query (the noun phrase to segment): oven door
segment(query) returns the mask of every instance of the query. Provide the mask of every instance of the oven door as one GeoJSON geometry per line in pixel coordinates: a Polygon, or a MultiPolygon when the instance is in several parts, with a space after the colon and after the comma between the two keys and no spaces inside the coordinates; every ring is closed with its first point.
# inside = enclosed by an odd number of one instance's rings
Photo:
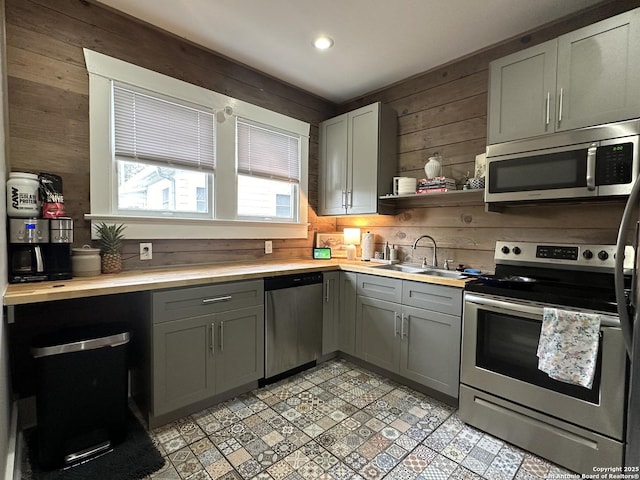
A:
{"type": "MultiPolygon", "coordinates": [[[[465,292],[462,354],[461,383],[562,420],[620,440],[623,438],[625,382],[626,361],[623,340],[617,317],[603,314],[599,355],[594,383],[591,390],[550,379],[545,373],[538,370],[538,358],[536,354],[543,316],[543,305],[501,297],[465,292]]],[[[561,308],[554,305],[547,306],[561,308]]]]}

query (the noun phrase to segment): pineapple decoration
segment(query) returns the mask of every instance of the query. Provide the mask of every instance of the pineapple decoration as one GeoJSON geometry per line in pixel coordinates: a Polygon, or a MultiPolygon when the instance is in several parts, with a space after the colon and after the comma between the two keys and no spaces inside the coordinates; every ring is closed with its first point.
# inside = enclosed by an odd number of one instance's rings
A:
{"type": "Polygon", "coordinates": [[[101,267],[102,273],[119,273],[122,269],[121,244],[124,237],[123,231],[126,227],[122,224],[118,225],[113,224],[108,225],[103,222],[95,227],[96,231],[100,238],[99,240],[101,251],[101,267]]]}

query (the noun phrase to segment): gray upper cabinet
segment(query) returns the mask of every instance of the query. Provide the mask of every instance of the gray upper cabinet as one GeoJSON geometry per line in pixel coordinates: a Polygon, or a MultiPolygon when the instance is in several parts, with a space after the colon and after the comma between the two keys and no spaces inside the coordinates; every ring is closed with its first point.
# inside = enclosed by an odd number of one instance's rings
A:
{"type": "Polygon", "coordinates": [[[557,41],[553,40],[497,60],[490,64],[489,113],[489,144],[497,143],[554,132],[555,106],[555,91],[556,77],[557,41]]]}
{"type": "Polygon", "coordinates": [[[152,361],[153,380],[151,405],[153,415],[157,416],[190,406],[218,394],[254,382],[264,376],[264,335],[263,282],[258,280],[170,290],[152,293],[153,316],[152,361]]]}
{"type": "Polygon", "coordinates": [[[640,9],[635,9],[562,36],[558,40],[557,93],[559,97],[558,130],[568,130],[587,126],[640,117],[640,32],[640,9]]]}
{"type": "Polygon", "coordinates": [[[391,192],[392,178],[396,171],[397,145],[397,117],[395,111],[383,104],[378,102],[335,117],[320,124],[319,215],[366,214],[379,213],[378,197],[391,192]]]}
{"type": "Polygon", "coordinates": [[[497,60],[490,64],[488,143],[492,144],[594,125],[640,117],[640,64],[637,60],[640,56],[640,9],[635,9],[572,32],[555,39],[497,60]]]}

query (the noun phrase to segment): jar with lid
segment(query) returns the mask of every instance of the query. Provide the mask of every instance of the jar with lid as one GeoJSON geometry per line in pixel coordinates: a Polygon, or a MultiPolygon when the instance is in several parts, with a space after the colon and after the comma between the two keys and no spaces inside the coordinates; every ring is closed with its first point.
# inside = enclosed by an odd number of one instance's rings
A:
{"type": "Polygon", "coordinates": [[[10,172],[6,185],[7,195],[7,214],[9,217],[26,218],[39,217],[40,212],[39,191],[39,181],[37,175],[23,172],[10,172]]]}
{"type": "Polygon", "coordinates": [[[91,276],[96,276],[101,274],[101,264],[100,249],[91,248],[89,245],[85,245],[81,248],[73,248],[71,260],[72,262],[72,273],[74,277],[91,276]]]}
{"type": "Polygon", "coordinates": [[[424,169],[427,178],[430,179],[442,176],[442,158],[440,154],[436,152],[433,157],[429,157],[428,161],[425,165],[424,169]]]}

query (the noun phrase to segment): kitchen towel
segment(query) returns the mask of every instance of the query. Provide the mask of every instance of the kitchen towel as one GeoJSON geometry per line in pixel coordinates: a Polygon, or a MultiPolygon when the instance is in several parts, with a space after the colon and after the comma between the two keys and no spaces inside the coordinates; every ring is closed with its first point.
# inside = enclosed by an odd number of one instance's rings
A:
{"type": "Polygon", "coordinates": [[[600,315],[580,312],[562,310],[554,308],[544,308],[542,325],[537,352],[538,360],[538,369],[546,373],[553,379],[582,386],[591,389],[594,376],[598,351],[600,326],[601,320],[600,315]]]}

